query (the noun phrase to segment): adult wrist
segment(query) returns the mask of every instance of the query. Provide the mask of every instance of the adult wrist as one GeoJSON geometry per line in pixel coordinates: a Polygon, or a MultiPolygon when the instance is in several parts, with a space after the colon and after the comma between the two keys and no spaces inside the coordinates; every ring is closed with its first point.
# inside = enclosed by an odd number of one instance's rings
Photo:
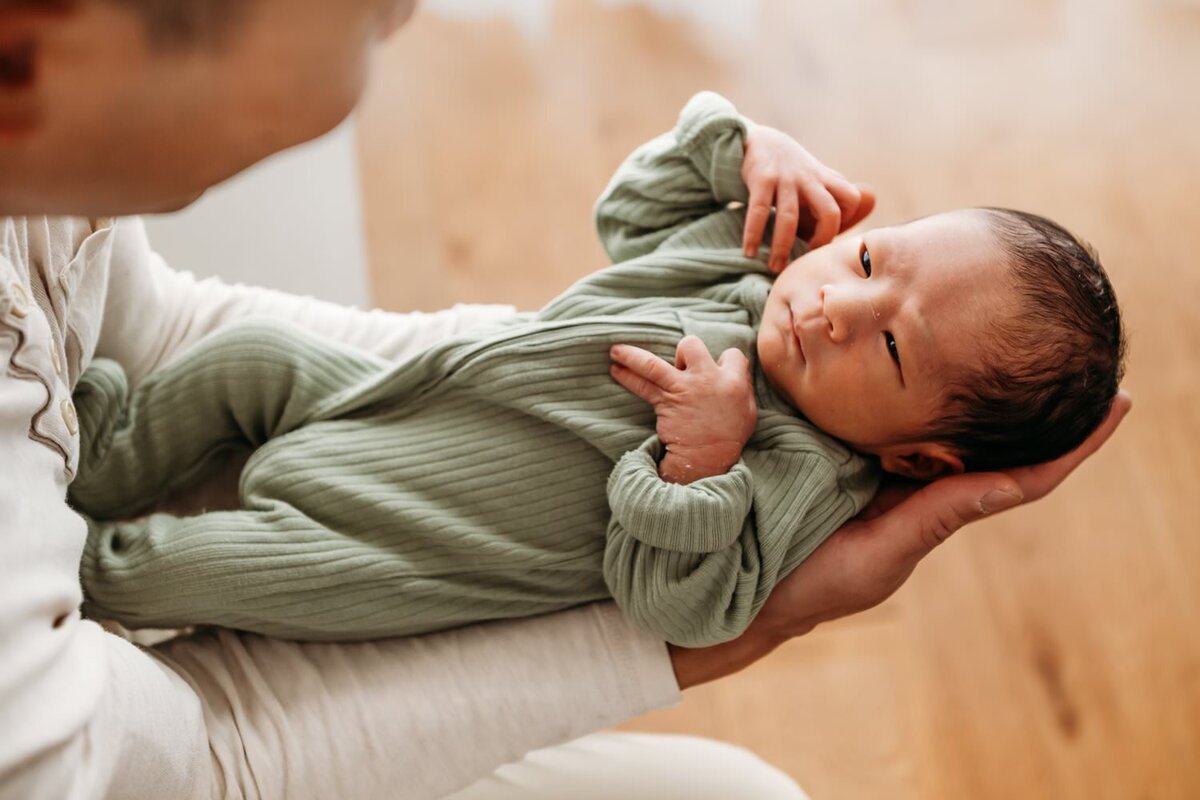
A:
{"type": "Polygon", "coordinates": [[[800,621],[792,620],[786,626],[773,624],[760,615],[742,635],[732,641],[704,648],[688,648],[668,643],[668,652],[679,688],[683,690],[692,686],[718,679],[742,670],[772,652],[787,641],[807,634],[824,620],[811,618],[800,621]]]}
{"type": "Polygon", "coordinates": [[[736,673],[765,656],[782,644],[787,639],[763,635],[749,630],[735,640],[704,648],[688,648],[668,643],[668,653],[678,686],[682,690],[736,673]]]}

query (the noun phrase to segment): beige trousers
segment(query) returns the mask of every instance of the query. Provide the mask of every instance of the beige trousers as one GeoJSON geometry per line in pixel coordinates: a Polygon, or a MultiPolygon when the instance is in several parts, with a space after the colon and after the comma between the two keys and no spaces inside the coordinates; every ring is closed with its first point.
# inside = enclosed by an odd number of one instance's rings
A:
{"type": "Polygon", "coordinates": [[[518,762],[505,766],[466,789],[449,796],[444,800],[807,800],[806,793],[784,773],[741,747],[708,739],[679,735],[610,732],[590,735],[562,745],[532,752],[518,762]]]}

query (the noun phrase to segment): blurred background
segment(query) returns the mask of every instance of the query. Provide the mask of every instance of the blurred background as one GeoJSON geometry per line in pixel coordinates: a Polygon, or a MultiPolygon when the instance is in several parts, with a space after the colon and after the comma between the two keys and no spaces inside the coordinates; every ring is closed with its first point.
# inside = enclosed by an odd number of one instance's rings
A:
{"type": "Polygon", "coordinates": [[[933,554],[893,598],[870,612],[819,628],[737,676],[687,692],[680,707],[633,721],[628,729],[695,733],[745,745],[794,776],[816,800],[1010,798],[1199,798],[1200,785],[1200,465],[1200,200],[1200,3],[1195,0],[875,0],[722,2],[715,0],[423,0],[416,16],[384,49],[357,117],[323,140],[279,157],[217,189],[189,211],[150,222],[153,239],[174,264],[355,304],[427,311],[462,301],[510,303],[534,309],[606,261],[591,228],[591,206],[620,160],[642,141],[670,128],[687,97],[704,87],[724,93],[750,118],[789,131],[825,162],[879,191],[874,226],[963,205],[1007,205],[1049,215],[1097,245],[1123,303],[1132,346],[1127,382],[1136,407],[1113,441],[1050,498],[970,529],[933,554]]]}

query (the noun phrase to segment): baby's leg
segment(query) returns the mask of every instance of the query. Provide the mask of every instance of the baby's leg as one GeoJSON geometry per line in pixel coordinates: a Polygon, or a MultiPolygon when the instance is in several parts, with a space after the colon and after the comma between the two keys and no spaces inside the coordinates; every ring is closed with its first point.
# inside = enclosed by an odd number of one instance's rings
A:
{"type": "Polygon", "coordinates": [[[89,534],[80,569],[88,617],[115,620],[130,628],[171,628],[211,624],[285,638],[323,640],[375,638],[419,632],[404,615],[407,582],[398,565],[376,547],[330,531],[281,501],[261,501],[256,511],[214,512],[183,518],[159,513],[133,522],[103,523],[89,522],[89,534]]]}
{"type": "Polygon", "coordinates": [[[224,453],[235,447],[256,447],[304,424],[319,401],[383,369],[383,362],[367,354],[310,336],[297,328],[271,322],[240,324],[205,339],[175,361],[154,373],[129,396],[122,370],[113,362],[97,361],[82,378],[76,393],[83,442],[78,476],[70,487],[72,503],[86,514],[102,518],[126,517],[144,508],[170,490],[193,482],[224,453]]]}

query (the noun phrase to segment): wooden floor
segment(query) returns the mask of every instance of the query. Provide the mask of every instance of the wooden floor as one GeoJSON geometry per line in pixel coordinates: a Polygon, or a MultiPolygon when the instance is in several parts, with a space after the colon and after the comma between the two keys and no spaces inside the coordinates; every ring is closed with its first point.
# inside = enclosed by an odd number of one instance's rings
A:
{"type": "Polygon", "coordinates": [[[688,692],[682,706],[629,723],[631,729],[694,732],[746,745],[798,778],[815,799],[1200,798],[1200,304],[1200,5],[1194,0],[1009,0],[991,3],[944,0],[844,0],[837,2],[692,3],[708,22],[631,3],[509,1],[508,6],[549,9],[549,18],[522,27],[506,17],[449,17],[428,6],[387,46],[360,117],[360,146],[372,277],[377,303],[393,309],[437,308],[459,301],[507,302],[535,308],[605,260],[591,230],[590,207],[616,165],[634,146],[669,127],[685,99],[701,87],[722,91],[755,119],[791,131],[820,158],[879,191],[875,225],[962,205],[1009,205],[1048,214],[1098,246],[1123,302],[1133,347],[1127,380],[1137,405],[1115,440],[1051,498],[966,531],[931,557],[893,599],[871,612],[821,628],[736,677],[688,692]]]}

